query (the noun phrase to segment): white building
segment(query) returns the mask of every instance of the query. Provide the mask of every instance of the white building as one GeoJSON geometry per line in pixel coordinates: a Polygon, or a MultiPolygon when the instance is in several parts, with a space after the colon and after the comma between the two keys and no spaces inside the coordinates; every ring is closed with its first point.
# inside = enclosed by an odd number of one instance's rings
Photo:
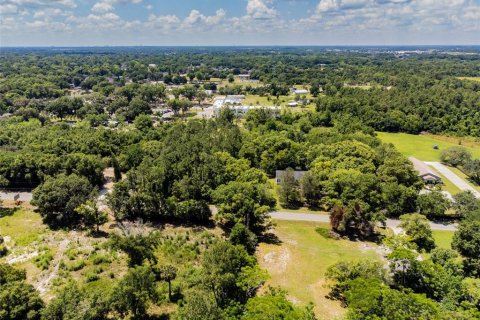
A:
{"type": "Polygon", "coordinates": [[[308,90],[304,89],[295,89],[293,92],[297,95],[304,95],[308,94],[308,90]]]}

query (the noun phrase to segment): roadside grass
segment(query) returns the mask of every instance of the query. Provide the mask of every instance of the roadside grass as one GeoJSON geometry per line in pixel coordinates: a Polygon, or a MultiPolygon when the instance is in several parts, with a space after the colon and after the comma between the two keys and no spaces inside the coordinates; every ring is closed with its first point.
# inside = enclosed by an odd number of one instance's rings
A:
{"type": "Polygon", "coordinates": [[[452,231],[445,231],[436,230],[432,231],[435,242],[438,248],[451,249],[451,245],[453,238],[454,232],[452,231]]]}
{"type": "Polygon", "coordinates": [[[313,301],[315,305],[315,313],[319,319],[337,319],[342,317],[346,310],[341,307],[339,302],[325,298],[329,291],[324,275],[328,267],[339,261],[355,261],[363,259],[375,260],[381,258],[376,251],[377,246],[373,243],[361,242],[354,242],[346,240],[335,240],[321,235],[327,233],[325,229],[329,229],[329,224],[298,221],[275,221],[277,225],[275,229],[275,233],[282,243],[278,245],[261,243],[259,247],[257,253],[260,266],[268,271],[271,277],[267,282],[266,286],[279,286],[287,291],[291,301],[303,305],[313,301]],[[315,230],[320,228],[319,232],[315,230]]]}
{"type": "Polygon", "coordinates": [[[449,169],[465,181],[471,186],[475,189],[480,192],[480,185],[477,184],[470,180],[468,176],[461,170],[455,167],[449,167],[449,169]]]}
{"type": "Polygon", "coordinates": [[[461,145],[468,149],[475,158],[480,158],[480,143],[472,141],[468,138],[455,138],[433,135],[415,135],[403,133],[395,133],[377,132],[377,136],[385,143],[391,143],[403,154],[408,157],[413,156],[424,161],[439,161],[440,157],[441,151],[449,147],[458,146],[461,140],[461,145]],[[437,150],[433,149],[433,145],[438,145],[439,149],[437,150]]]}

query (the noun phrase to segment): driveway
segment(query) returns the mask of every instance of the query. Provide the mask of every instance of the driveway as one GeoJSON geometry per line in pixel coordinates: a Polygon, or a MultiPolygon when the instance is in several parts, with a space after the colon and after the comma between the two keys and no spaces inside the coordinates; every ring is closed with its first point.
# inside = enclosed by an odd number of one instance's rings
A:
{"type": "Polygon", "coordinates": [[[438,162],[424,162],[428,165],[433,167],[434,168],[449,180],[456,186],[461,190],[467,191],[468,190],[472,192],[477,198],[480,198],[480,192],[479,192],[475,189],[463,179],[461,178],[444,165],[438,162]]]}
{"type": "MultiPolygon", "coordinates": [[[[321,214],[299,213],[293,212],[279,211],[274,212],[270,212],[271,218],[275,220],[300,221],[319,222],[329,223],[329,215],[321,214]]],[[[430,226],[432,230],[447,231],[454,231],[458,228],[456,224],[447,224],[432,222],[430,222],[430,226]]],[[[386,226],[392,229],[397,229],[401,221],[392,219],[387,219],[386,226]]]]}

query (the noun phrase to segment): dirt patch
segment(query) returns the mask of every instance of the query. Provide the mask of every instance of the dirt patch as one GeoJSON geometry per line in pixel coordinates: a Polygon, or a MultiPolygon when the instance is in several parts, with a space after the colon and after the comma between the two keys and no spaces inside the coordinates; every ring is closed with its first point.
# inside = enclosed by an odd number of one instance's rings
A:
{"type": "Polygon", "coordinates": [[[285,246],[278,251],[274,251],[266,253],[262,258],[265,266],[270,272],[279,274],[285,272],[287,268],[288,264],[290,260],[290,251],[285,246]]]}
{"type": "Polygon", "coordinates": [[[21,263],[29,260],[32,258],[37,257],[39,254],[37,250],[35,250],[35,251],[17,256],[10,257],[10,255],[6,260],[6,262],[9,264],[21,263]]]}
{"type": "Polygon", "coordinates": [[[34,287],[39,291],[40,295],[45,295],[49,289],[52,281],[57,275],[59,270],[60,262],[67,247],[70,242],[68,238],[59,243],[55,257],[53,261],[53,270],[48,270],[40,275],[39,279],[34,283],[34,287]]]}

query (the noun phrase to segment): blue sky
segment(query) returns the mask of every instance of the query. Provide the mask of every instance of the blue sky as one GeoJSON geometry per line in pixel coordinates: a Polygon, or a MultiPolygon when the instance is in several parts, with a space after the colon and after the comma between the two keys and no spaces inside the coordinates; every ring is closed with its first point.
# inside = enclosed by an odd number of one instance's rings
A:
{"type": "Polygon", "coordinates": [[[113,45],[347,45],[444,44],[480,44],[480,0],[167,0],[0,0],[0,46],[62,46],[113,45]]]}

